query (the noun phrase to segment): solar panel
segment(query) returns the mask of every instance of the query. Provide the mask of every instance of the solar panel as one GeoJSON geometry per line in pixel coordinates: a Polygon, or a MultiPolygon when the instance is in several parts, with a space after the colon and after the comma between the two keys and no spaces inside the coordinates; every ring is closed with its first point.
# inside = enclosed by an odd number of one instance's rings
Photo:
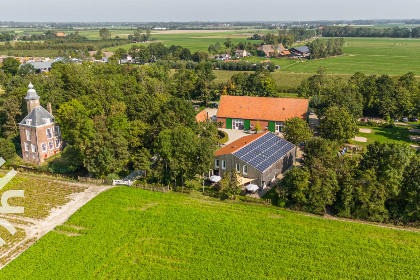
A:
{"type": "Polygon", "coordinates": [[[264,171],[292,150],[295,146],[289,142],[272,133],[267,133],[239,150],[233,153],[237,157],[246,162],[258,170],[262,172],[264,171]]]}

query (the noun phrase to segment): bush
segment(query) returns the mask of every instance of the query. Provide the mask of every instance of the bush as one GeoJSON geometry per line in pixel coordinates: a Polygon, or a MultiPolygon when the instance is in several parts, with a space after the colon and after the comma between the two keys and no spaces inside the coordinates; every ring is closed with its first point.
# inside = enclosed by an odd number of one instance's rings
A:
{"type": "Polygon", "coordinates": [[[4,160],[8,161],[13,158],[16,156],[15,147],[11,140],[2,138],[0,138],[0,158],[1,156],[4,160]]]}
{"type": "Polygon", "coordinates": [[[219,141],[218,139],[219,144],[225,144],[229,139],[228,134],[226,132],[219,130],[218,131],[219,141]]]}
{"type": "Polygon", "coordinates": [[[119,174],[112,173],[110,174],[108,174],[105,179],[105,182],[108,184],[112,184],[113,180],[118,180],[121,178],[117,175],[119,174]]]}
{"type": "Polygon", "coordinates": [[[48,171],[52,173],[60,173],[58,174],[69,173],[73,172],[83,167],[83,158],[79,150],[76,149],[72,146],[67,146],[62,153],[61,156],[51,161],[48,166],[48,171]]]}

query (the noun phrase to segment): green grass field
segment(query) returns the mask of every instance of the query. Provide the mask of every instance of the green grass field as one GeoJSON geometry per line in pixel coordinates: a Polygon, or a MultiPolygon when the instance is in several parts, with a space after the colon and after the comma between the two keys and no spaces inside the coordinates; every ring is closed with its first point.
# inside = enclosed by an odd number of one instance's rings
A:
{"type": "Polygon", "coordinates": [[[211,198],[189,196],[173,193],[157,193],[126,187],[117,187],[101,194],[79,210],[66,224],[49,233],[15,260],[0,271],[0,279],[100,279],[415,279],[420,273],[420,233],[385,228],[369,225],[337,221],[307,216],[273,207],[225,202],[211,198]]]}
{"type": "Polygon", "coordinates": [[[409,135],[415,135],[415,133],[409,133],[409,129],[413,127],[401,126],[396,125],[394,128],[374,127],[360,126],[360,128],[366,128],[371,129],[372,133],[358,133],[357,136],[363,137],[367,138],[367,142],[359,142],[353,141],[353,143],[358,145],[365,146],[376,141],[383,143],[388,142],[395,143],[395,142],[399,143],[410,144],[419,144],[415,142],[409,140],[409,135]]]}

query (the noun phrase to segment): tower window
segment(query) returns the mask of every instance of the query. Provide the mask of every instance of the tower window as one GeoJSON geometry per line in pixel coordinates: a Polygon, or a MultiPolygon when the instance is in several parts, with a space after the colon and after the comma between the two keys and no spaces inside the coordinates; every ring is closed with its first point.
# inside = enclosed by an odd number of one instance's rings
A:
{"type": "Polygon", "coordinates": [[[55,149],[54,148],[54,142],[53,141],[49,141],[48,143],[50,151],[51,150],[55,149]]]}
{"type": "Polygon", "coordinates": [[[47,143],[43,143],[41,144],[42,152],[47,152],[47,143]]]}
{"type": "Polygon", "coordinates": [[[53,138],[53,134],[52,133],[51,128],[47,128],[46,131],[46,135],[48,140],[49,139],[53,138]]]}
{"type": "Polygon", "coordinates": [[[31,136],[30,131],[28,128],[26,131],[26,137],[27,141],[31,141],[31,136]]]}
{"type": "Polygon", "coordinates": [[[32,125],[32,119],[27,119],[26,122],[27,125],[32,125]]]}

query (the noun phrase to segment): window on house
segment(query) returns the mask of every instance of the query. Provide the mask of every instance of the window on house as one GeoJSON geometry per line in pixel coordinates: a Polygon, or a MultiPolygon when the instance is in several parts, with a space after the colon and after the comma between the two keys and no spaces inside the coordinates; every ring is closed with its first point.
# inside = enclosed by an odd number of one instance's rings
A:
{"type": "Polygon", "coordinates": [[[27,125],[32,125],[32,119],[27,119],[26,122],[27,125]]]}
{"type": "Polygon", "coordinates": [[[53,134],[52,133],[51,128],[47,128],[46,131],[46,135],[48,140],[49,139],[53,138],[53,134]]]}
{"type": "Polygon", "coordinates": [[[236,163],[236,169],[237,173],[240,173],[240,164],[238,163],[236,163]]]}
{"type": "Polygon", "coordinates": [[[49,141],[48,143],[50,151],[51,150],[55,149],[54,148],[54,142],[53,141],[49,141]]]}
{"type": "Polygon", "coordinates": [[[219,159],[216,159],[215,162],[215,167],[218,168],[219,168],[219,159]]]}
{"type": "Polygon", "coordinates": [[[24,145],[25,151],[29,151],[29,144],[26,142],[24,142],[24,145]]]}
{"type": "Polygon", "coordinates": [[[246,176],[247,172],[247,166],[245,165],[243,165],[243,174],[245,174],[246,176]]]}
{"type": "Polygon", "coordinates": [[[50,118],[43,118],[44,125],[45,124],[50,124],[51,122],[50,118]]]}
{"type": "Polygon", "coordinates": [[[58,138],[54,140],[56,141],[55,142],[56,148],[59,148],[61,144],[60,139],[58,138]]]}
{"type": "Polygon", "coordinates": [[[224,160],[222,160],[222,169],[226,169],[226,161],[224,160]]]}
{"type": "Polygon", "coordinates": [[[47,152],[47,143],[42,143],[41,146],[42,152],[47,152]]]}
{"type": "Polygon", "coordinates": [[[30,130],[27,129],[26,132],[26,137],[27,141],[31,141],[31,137],[30,130]]]}
{"type": "Polygon", "coordinates": [[[60,127],[59,126],[55,126],[54,129],[54,136],[58,137],[59,136],[61,135],[60,127]]]}
{"type": "Polygon", "coordinates": [[[31,145],[31,149],[33,153],[36,153],[36,145],[32,144],[31,145]]]}

